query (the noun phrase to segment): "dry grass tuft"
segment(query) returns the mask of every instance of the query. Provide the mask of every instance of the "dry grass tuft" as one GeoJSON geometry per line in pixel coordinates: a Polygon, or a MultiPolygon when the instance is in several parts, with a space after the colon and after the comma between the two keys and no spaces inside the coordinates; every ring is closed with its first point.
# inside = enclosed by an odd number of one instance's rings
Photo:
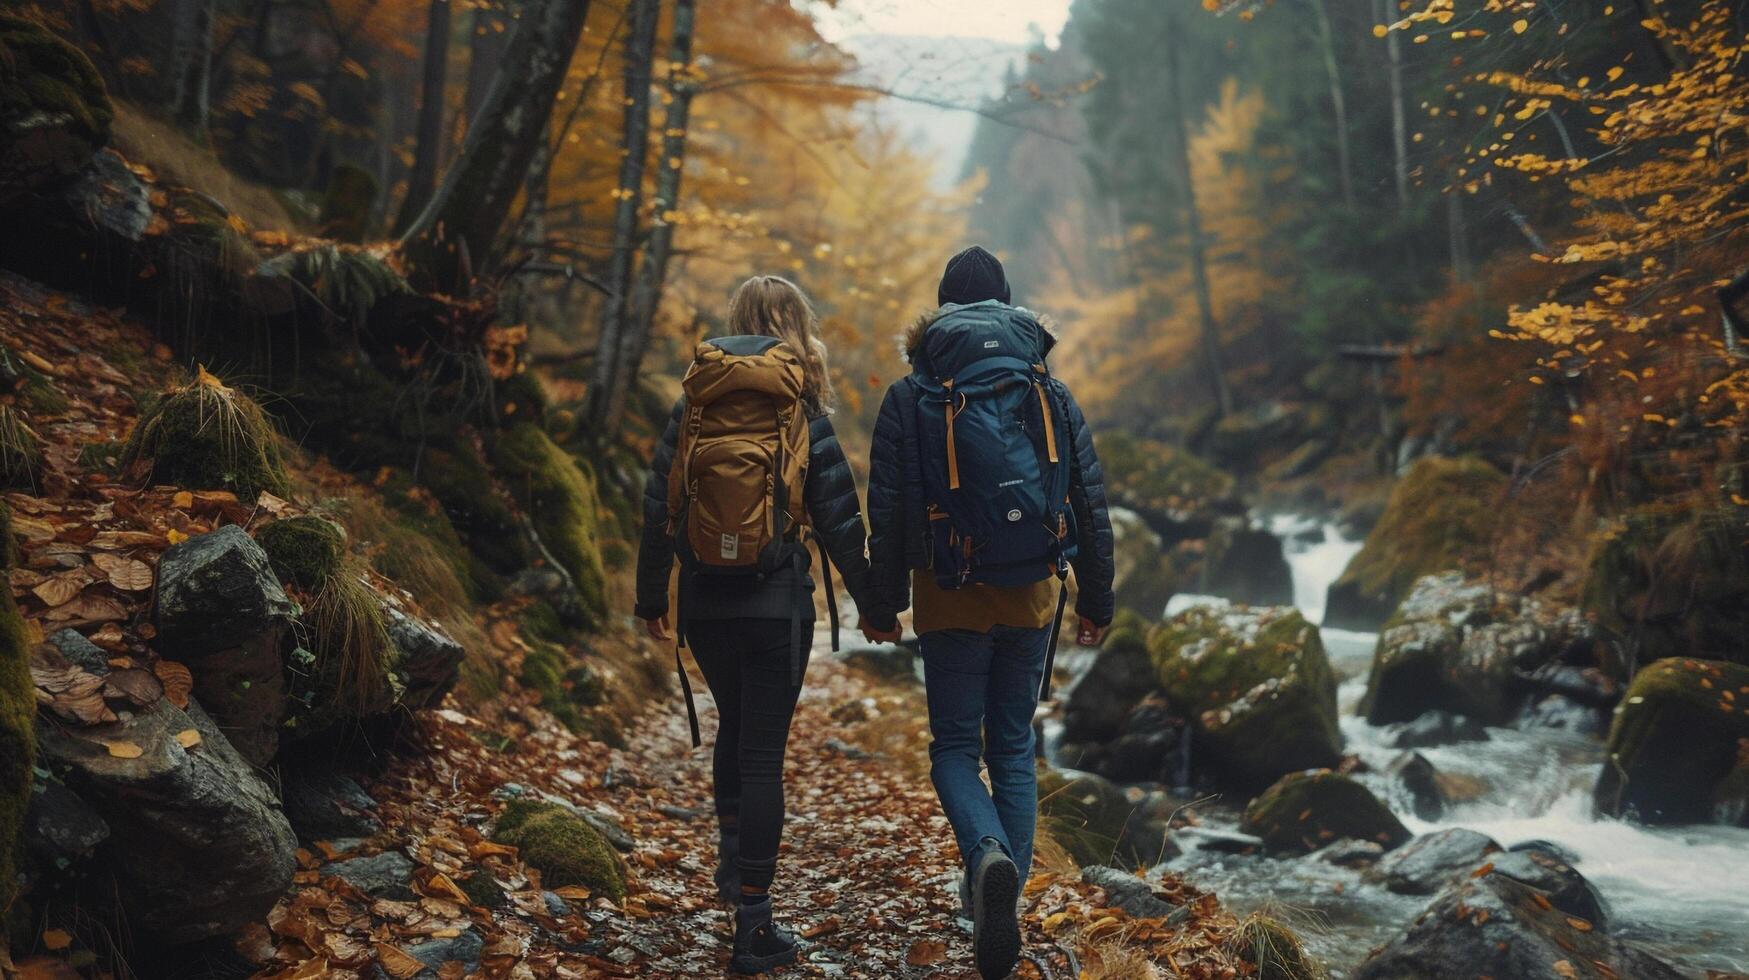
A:
{"type": "Polygon", "coordinates": [[[311,630],[318,675],[339,709],[363,717],[384,706],[384,693],[393,694],[390,673],[394,650],[378,596],[365,579],[366,569],[362,558],[346,556],[338,573],[328,577],[314,594],[305,618],[311,630]]]}

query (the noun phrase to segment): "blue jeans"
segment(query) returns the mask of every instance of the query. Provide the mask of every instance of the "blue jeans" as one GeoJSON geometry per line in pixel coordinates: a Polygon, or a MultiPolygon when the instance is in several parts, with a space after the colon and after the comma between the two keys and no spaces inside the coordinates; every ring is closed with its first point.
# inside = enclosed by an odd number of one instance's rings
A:
{"type": "Polygon", "coordinates": [[[986,634],[967,630],[937,630],[920,636],[931,735],[931,777],[969,873],[980,856],[980,845],[984,838],[996,839],[1016,864],[1023,883],[1030,869],[1037,813],[1037,781],[1032,723],[1042,678],[1049,628],[996,627],[986,634]],[[980,778],[980,760],[989,770],[989,789],[980,778]]]}

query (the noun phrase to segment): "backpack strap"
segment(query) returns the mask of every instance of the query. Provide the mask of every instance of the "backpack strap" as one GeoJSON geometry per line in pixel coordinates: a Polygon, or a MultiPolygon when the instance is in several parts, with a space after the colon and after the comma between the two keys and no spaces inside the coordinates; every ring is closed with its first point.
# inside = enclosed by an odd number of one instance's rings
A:
{"type": "Polygon", "coordinates": [[[676,645],[675,650],[675,659],[677,673],[683,693],[693,747],[698,749],[702,744],[699,721],[694,696],[688,675],[684,667],[680,651],[686,647],[686,623],[683,610],[683,599],[685,589],[684,582],[676,597],[675,612],[676,645]]]}
{"type": "Polygon", "coordinates": [[[1051,696],[1052,675],[1054,667],[1054,661],[1060,630],[1066,607],[1067,593],[1067,571],[1066,567],[1059,570],[1058,575],[1060,585],[1059,594],[1047,644],[1047,648],[1040,693],[1040,701],[1048,701],[1051,696]]]}
{"type": "Polygon", "coordinates": [[[840,623],[832,575],[832,565],[822,537],[816,533],[814,539],[821,564],[822,576],[831,629],[831,647],[834,653],[840,650],[840,623]]]}
{"type": "MultiPolygon", "coordinates": [[[[1050,396],[1048,390],[1048,381],[1035,383],[1034,387],[1040,403],[1048,458],[1051,463],[1060,463],[1054,422],[1050,405],[1050,396]]],[[[1041,364],[1035,368],[1042,369],[1041,364]]]]}

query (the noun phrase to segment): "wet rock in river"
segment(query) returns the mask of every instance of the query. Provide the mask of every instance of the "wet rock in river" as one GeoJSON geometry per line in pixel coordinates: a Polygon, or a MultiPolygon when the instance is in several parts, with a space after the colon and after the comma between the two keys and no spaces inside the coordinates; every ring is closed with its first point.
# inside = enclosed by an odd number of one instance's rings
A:
{"type": "Polygon", "coordinates": [[[1156,680],[1145,642],[1146,622],[1132,612],[1124,611],[1116,618],[1106,642],[1083,675],[1064,693],[1063,739],[1070,742],[1106,742],[1126,733],[1131,712],[1140,701],[1156,688],[1156,680]]]}
{"type": "Polygon", "coordinates": [[[1395,893],[1415,895],[1433,894],[1449,882],[1464,877],[1488,862],[1501,848],[1494,840],[1483,834],[1462,828],[1451,828],[1421,836],[1386,856],[1372,868],[1366,877],[1395,893]]]}
{"type": "Polygon", "coordinates": [[[1559,850],[1551,851],[1535,846],[1527,848],[1521,844],[1504,853],[1493,855],[1492,860],[1494,871],[1529,885],[1544,893],[1555,908],[1588,921],[1597,928],[1607,928],[1608,908],[1602,896],[1559,850]]]}
{"type": "Polygon", "coordinates": [[[1470,741],[1486,741],[1490,738],[1484,725],[1472,719],[1446,711],[1434,710],[1425,713],[1395,729],[1391,742],[1395,747],[1407,749],[1435,747],[1470,741]]]}
{"type": "MultiPolygon", "coordinates": [[[[1729,662],[1670,658],[1649,665],[1636,676],[1617,710],[1608,741],[1608,760],[1602,768],[1594,792],[1595,807],[1600,814],[1626,817],[1649,823],[1695,823],[1715,820],[1722,802],[1728,803],[1749,730],[1749,667],[1729,662]]],[[[1734,811],[1739,824],[1745,821],[1742,809],[1725,806],[1726,815],[1734,811]]]]}
{"type": "Polygon", "coordinates": [[[1120,608],[1146,611],[1149,616],[1162,609],[1179,588],[1181,575],[1161,537],[1139,514],[1124,507],[1114,507],[1110,509],[1113,530],[1114,592],[1120,608]]]}
{"type": "Polygon", "coordinates": [[[1224,518],[1216,523],[1207,541],[1199,590],[1202,594],[1220,596],[1236,602],[1260,606],[1291,605],[1293,598],[1291,570],[1285,560],[1281,539],[1265,530],[1250,527],[1244,518],[1224,518]]]}
{"type": "Polygon", "coordinates": [[[1240,829],[1262,838],[1269,850],[1308,853],[1342,838],[1373,841],[1390,850],[1408,842],[1412,835],[1392,812],[1368,790],[1352,778],[1327,770],[1315,770],[1286,775],[1246,807],[1240,829]]]}
{"type": "Polygon", "coordinates": [[[1439,780],[1437,770],[1425,756],[1418,752],[1408,752],[1394,759],[1385,772],[1408,799],[1415,815],[1422,820],[1437,820],[1444,813],[1446,802],[1439,780]]]}
{"type": "Polygon", "coordinates": [[[1225,605],[1195,607],[1156,627],[1147,638],[1159,683],[1172,705],[1184,713],[1194,732],[1195,762],[1203,774],[1226,786],[1248,791],[1266,786],[1284,773],[1335,765],[1340,759],[1341,734],[1336,722],[1336,682],[1317,630],[1294,609],[1275,607],[1256,609],[1225,605]]]}
{"type": "Polygon", "coordinates": [[[1372,867],[1385,853],[1384,848],[1376,842],[1345,839],[1335,842],[1315,852],[1312,856],[1337,867],[1356,868],[1372,867]]]}
{"type": "Polygon", "coordinates": [[[1683,975],[1664,962],[1627,943],[1612,938],[1594,924],[1555,907],[1542,892],[1507,875],[1490,873],[1448,886],[1407,928],[1353,971],[1354,980],[1472,980],[1476,977],[1559,977],[1604,980],[1633,977],[1637,980],[1677,980],[1683,975]]]}
{"type": "Polygon", "coordinates": [[[1370,724],[1379,725],[1412,720],[1432,709],[1462,714],[1484,724],[1505,725],[1517,718],[1528,689],[1521,674],[1544,666],[1566,647],[1565,636],[1557,630],[1559,622],[1533,601],[1500,594],[1485,585],[1467,582],[1459,572],[1449,572],[1418,579],[1411,593],[1380,632],[1361,710],[1370,724]]]}

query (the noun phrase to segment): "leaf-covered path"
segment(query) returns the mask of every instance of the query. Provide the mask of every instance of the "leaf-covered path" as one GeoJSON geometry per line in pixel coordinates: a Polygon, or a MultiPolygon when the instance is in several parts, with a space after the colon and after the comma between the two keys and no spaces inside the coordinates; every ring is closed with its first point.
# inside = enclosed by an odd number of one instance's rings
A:
{"type": "MultiPolygon", "coordinates": [[[[280,966],[267,975],[320,977],[319,958],[336,967],[356,958],[387,964],[409,950],[444,977],[461,977],[464,963],[436,959],[450,944],[464,956],[478,950],[481,972],[490,977],[692,977],[725,975],[730,925],[710,883],[715,850],[708,749],[692,750],[678,699],[653,705],[627,735],[628,748],[610,750],[572,735],[527,707],[510,706],[505,724],[535,723],[507,749],[499,750],[505,729],[446,709],[431,718],[430,751],[398,765],[372,788],[387,829],[355,851],[400,850],[414,859],[416,902],[373,901],[319,867],[329,855],[310,854],[298,888],[282,902],[260,940],[278,945],[280,966]],[[553,797],[609,818],[630,836],[631,895],[622,907],[567,891],[570,907],[557,916],[528,869],[481,836],[506,795],[553,797]],[[455,898],[493,893],[469,880],[487,874],[505,894],[495,910],[455,898]],[[288,962],[286,951],[306,948],[320,953],[288,962]]],[[[792,733],[787,771],[788,817],[774,896],[780,915],[803,940],[802,957],[786,976],[971,978],[969,934],[956,920],[954,847],[925,772],[920,690],[867,676],[829,655],[815,656],[792,733]]],[[[1019,976],[1075,977],[1067,949],[1130,949],[1190,976],[1232,976],[1219,945],[1233,921],[1208,898],[1174,882],[1171,898],[1192,903],[1197,914],[1180,927],[1129,919],[1104,905],[1102,890],[1048,870],[1036,872],[1024,899],[1028,953],[1019,976]]],[[[714,708],[701,690],[700,705],[706,732],[714,728],[714,708]]]]}

